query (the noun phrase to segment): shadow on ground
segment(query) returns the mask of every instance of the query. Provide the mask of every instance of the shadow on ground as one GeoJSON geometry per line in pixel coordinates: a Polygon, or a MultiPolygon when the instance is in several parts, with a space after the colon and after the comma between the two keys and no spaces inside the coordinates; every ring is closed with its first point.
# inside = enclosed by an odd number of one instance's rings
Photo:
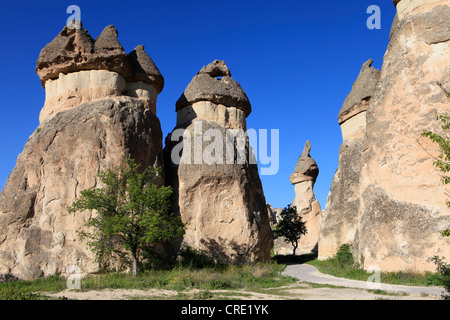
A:
{"type": "Polygon", "coordinates": [[[311,254],[295,255],[275,255],[272,259],[278,263],[280,264],[284,264],[288,265],[293,264],[303,264],[310,261],[314,260],[318,257],[316,253],[309,253],[311,254]]]}

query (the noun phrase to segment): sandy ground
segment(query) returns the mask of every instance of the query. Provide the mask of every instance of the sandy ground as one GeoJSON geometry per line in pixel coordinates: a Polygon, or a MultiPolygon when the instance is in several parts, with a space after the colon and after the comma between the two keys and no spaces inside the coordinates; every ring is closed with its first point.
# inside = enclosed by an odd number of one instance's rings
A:
{"type": "Polygon", "coordinates": [[[195,290],[191,290],[180,292],[168,290],[153,289],[145,290],[130,289],[132,290],[119,289],[109,290],[111,289],[86,291],[74,290],[67,290],[56,293],[42,293],[48,296],[55,298],[65,297],[69,299],[82,300],[143,300],[147,299],[151,300],[202,299],[198,297],[206,293],[209,299],[229,299],[252,300],[377,300],[381,299],[396,300],[439,300],[440,296],[427,296],[415,294],[387,293],[386,292],[376,293],[368,290],[349,288],[316,287],[309,284],[299,282],[293,285],[277,288],[266,289],[262,292],[255,292],[240,290],[211,290],[207,291],[195,290]]]}

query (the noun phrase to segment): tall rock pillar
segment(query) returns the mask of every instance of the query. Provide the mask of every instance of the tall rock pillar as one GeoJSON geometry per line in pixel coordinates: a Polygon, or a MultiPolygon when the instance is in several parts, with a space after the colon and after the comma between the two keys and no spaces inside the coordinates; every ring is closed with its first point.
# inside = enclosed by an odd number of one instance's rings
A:
{"type": "Polygon", "coordinates": [[[177,125],[173,132],[166,138],[165,157],[167,182],[174,187],[175,199],[175,210],[180,214],[186,229],[182,241],[182,245],[203,251],[221,263],[249,263],[270,259],[270,252],[273,242],[264,195],[256,163],[252,162],[252,154],[246,134],[246,117],[251,113],[251,106],[245,93],[237,82],[232,79],[230,71],[223,61],[216,60],[201,69],[188,86],[176,104],[177,118],[177,125]]]}
{"type": "MultiPolygon", "coordinates": [[[[143,166],[162,166],[162,134],[159,120],[156,115],[156,97],[163,87],[164,79],[141,45],[127,56],[117,39],[117,29],[108,25],[95,42],[85,29],[63,29],[57,37],[42,50],[37,62],[36,70],[46,91],[46,100],[40,115],[40,124],[26,143],[0,195],[0,273],[9,273],[23,279],[31,279],[58,273],[64,275],[76,266],[81,273],[97,272],[100,267],[94,260],[94,256],[84,241],[80,241],[78,234],[92,212],[69,214],[68,209],[82,191],[99,185],[97,173],[102,170],[111,169],[121,163],[122,156],[132,157],[143,166]]],[[[110,261],[110,268],[123,268],[121,259],[114,259],[110,261]]]]}
{"type": "MultiPolygon", "coordinates": [[[[307,233],[301,237],[296,253],[301,254],[318,253],[318,244],[320,232],[320,227],[322,214],[320,205],[314,194],[313,188],[316,180],[319,173],[319,169],[314,159],[310,156],[311,146],[310,141],[306,141],[303,151],[299,158],[294,170],[290,177],[291,182],[295,188],[295,198],[291,205],[296,207],[298,213],[306,224],[307,233]]],[[[289,255],[293,253],[293,248],[291,244],[286,242],[284,237],[278,237],[274,243],[274,250],[275,254],[284,255],[289,255]]]]}
{"type": "Polygon", "coordinates": [[[302,236],[298,250],[299,254],[304,253],[318,252],[318,245],[322,213],[320,205],[314,194],[313,188],[320,170],[314,160],[310,155],[311,147],[310,141],[306,141],[303,152],[299,158],[293,173],[291,174],[290,179],[291,183],[295,186],[295,198],[291,206],[296,206],[298,213],[306,223],[307,234],[302,236]]]}
{"type": "Polygon", "coordinates": [[[442,133],[439,122],[435,117],[438,112],[450,114],[450,102],[438,83],[450,90],[450,0],[400,0],[397,5],[397,15],[393,23],[389,44],[384,59],[379,82],[367,112],[367,125],[364,150],[362,155],[361,186],[362,205],[360,209],[359,236],[355,243],[355,255],[364,262],[364,268],[375,264],[383,270],[435,271],[436,267],[431,259],[434,255],[450,257],[450,239],[441,237],[441,231],[450,227],[450,209],[445,205],[449,195],[441,179],[442,172],[432,165],[441,148],[429,139],[421,136],[424,129],[442,133]]]}
{"type": "Polygon", "coordinates": [[[360,192],[360,184],[362,165],[362,154],[365,144],[367,109],[374,93],[380,76],[380,71],[372,67],[373,60],[368,60],[362,66],[359,74],[352,87],[351,91],[345,100],[338,116],[338,122],[341,127],[343,141],[339,151],[339,165],[332,182],[322,220],[319,248],[319,259],[325,259],[333,256],[341,245],[354,242],[357,231],[361,205],[360,192]]]}
{"type": "Polygon", "coordinates": [[[395,0],[397,11],[392,27],[388,46],[378,80],[369,74],[377,75],[377,71],[362,71],[350,95],[361,101],[354,106],[366,104],[365,118],[361,112],[348,119],[344,120],[354,107],[350,104],[350,112],[341,111],[344,141],[341,147],[338,170],[333,180],[324,216],[319,247],[319,258],[325,258],[334,254],[340,245],[351,242],[354,248],[354,257],[365,268],[376,266],[384,271],[434,271],[436,267],[432,260],[433,255],[450,257],[450,239],[441,236],[441,231],[450,227],[450,209],[446,205],[448,194],[441,178],[442,173],[433,164],[441,149],[429,139],[421,136],[424,129],[442,133],[436,113],[450,113],[450,103],[442,87],[450,89],[450,19],[450,0],[395,0]],[[373,79],[365,87],[370,90],[366,93],[358,88],[364,79],[373,79]],[[344,125],[354,123],[347,131],[344,125]],[[366,120],[362,119],[357,121],[358,114],[366,120]]]}

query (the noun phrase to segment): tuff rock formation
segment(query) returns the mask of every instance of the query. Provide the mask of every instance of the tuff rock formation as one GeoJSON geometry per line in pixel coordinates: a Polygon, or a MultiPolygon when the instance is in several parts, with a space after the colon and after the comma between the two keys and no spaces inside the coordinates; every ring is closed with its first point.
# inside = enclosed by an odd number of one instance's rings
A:
{"type": "MultiPolygon", "coordinates": [[[[306,224],[307,234],[301,237],[297,252],[299,254],[317,253],[320,230],[321,218],[322,214],[320,205],[314,194],[313,190],[315,182],[319,173],[318,167],[314,159],[310,156],[311,146],[310,141],[307,141],[295,167],[294,171],[290,177],[290,181],[295,187],[295,198],[292,205],[296,207],[298,213],[306,224]]],[[[293,249],[291,244],[285,242],[283,237],[275,239],[274,248],[275,253],[284,255],[291,254],[293,249]]]]}
{"type": "Polygon", "coordinates": [[[365,144],[364,139],[366,132],[366,119],[367,109],[371,100],[380,76],[380,71],[372,67],[373,60],[369,60],[363,64],[359,76],[353,85],[352,90],[345,100],[338,116],[338,122],[341,127],[343,141],[339,151],[339,165],[332,182],[322,223],[320,236],[319,257],[323,259],[334,255],[340,245],[354,242],[359,219],[359,212],[361,208],[360,189],[360,184],[362,164],[361,159],[365,144]]]}
{"type": "Polygon", "coordinates": [[[276,224],[278,219],[280,218],[279,216],[282,211],[282,208],[273,208],[270,204],[266,204],[268,212],[269,222],[271,226],[274,224],[276,224]]]}
{"type": "Polygon", "coordinates": [[[440,125],[435,119],[436,112],[450,112],[450,104],[439,83],[445,88],[450,88],[450,67],[448,59],[450,55],[450,0],[402,0],[396,1],[397,13],[393,23],[388,47],[378,81],[377,71],[368,69],[369,64],[365,64],[350,96],[355,109],[366,109],[364,123],[363,111],[347,119],[345,113],[339,113],[344,140],[340,150],[339,167],[333,180],[323,220],[319,245],[319,258],[323,259],[334,254],[339,246],[349,242],[353,243],[355,259],[366,268],[375,265],[384,270],[434,271],[436,267],[431,260],[433,255],[449,257],[450,253],[450,240],[441,236],[440,231],[450,227],[450,209],[445,205],[448,198],[439,170],[433,166],[434,159],[440,152],[438,145],[421,136],[422,131],[428,129],[442,133],[440,125]],[[357,87],[367,87],[370,97],[364,97],[367,93],[359,95],[357,87]]]}
{"type": "MultiPolygon", "coordinates": [[[[23,279],[32,279],[57,273],[64,275],[74,271],[73,266],[83,273],[99,271],[99,267],[87,245],[79,240],[77,232],[81,229],[91,212],[69,214],[67,210],[82,190],[100,185],[97,176],[98,171],[111,168],[119,164],[123,155],[133,157],[143,166],[162,166],[162,134],[159,120],[156,116],[156,96],[162,89],[162,77],[141,46],[127,57],[117,39],[117,32],[113,26],[108,26],[95,42],[85,29],[65,29],[41,51],[37,64],[37,71],[46,90],[46,100],[41,115],[41,124],[27,142],[0,195],[0,273],[12,274],[23,279]]],[[[122,260],[117,259],[109,267],[121,267],[122,260]]]]}
{"type": "Polygon", "coordinates": [[[273,238],[269,223],[268,212],[256,163],[252,161],[252,153],[246,134],[246,117],[251,113],[251,105],[245,93],[237,82],[232,79],[230,71],[223,61],[216,60],[202,68],[192,80],[176,104],[177,124],[172,133],[168,135],[164,152],[167,183],[174,187],[175,199],[175,211],[180,214],[186,229],[181,245],[201,250],[221,263],[250,263],[269,259],[273,238]]]}
{"type": "Polygon", "coordinates": [[[43,48],[37,61],[36,71],[46,92],[46,100],[40,115],[40,122],[60,111],[75,107],[85,102],[89,102],[109,97],[115,97],[124,95],[139,98],[145,101],[152,112],[156,114],[156,105],[157,95],[161,92],[164,85],[164,80],[157,67],[145,51],[142,45],[127,55],[118,40],[118,33],[114,26],[109,25],[105,28],[95,42],[86,29],[69,29],[66,25],[57,37],[43,48]]]}

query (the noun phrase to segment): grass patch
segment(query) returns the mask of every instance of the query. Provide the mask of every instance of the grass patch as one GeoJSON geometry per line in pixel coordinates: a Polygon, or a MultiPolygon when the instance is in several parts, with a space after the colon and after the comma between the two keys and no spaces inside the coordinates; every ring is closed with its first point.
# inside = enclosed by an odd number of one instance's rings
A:
{"type": "MultiPolygon", "coordinates": [[[[316,267],[320,272],[342,278],[365,281],[374,274],[368,272],[361,268],[357,262],[355,262],[352,253],[352,246],[347,244],[340,247],[336,255],[329,259],[321,261],[316,259],[305,262],[316,267]]],[[[443,286],[443,278],[439,273],[425,272],[421,273],[413,272],[399,271],[397,272],[381,272],[380,277],[381,283],[401,285],[420,286],[443,286]]]]}
{"type": "MultiPolygon", "coordinates": [[[[380,277],[381,283],[401,285],[420,286],[442,286],[441,278],[440,274],[429,272],[420,273],[414,272],[397,271],[399,272],[381,272],[380,277]]],[[[315,260],[307,262],[307,263],[316,267],[320,272],[342,278],[365,281],[374,274],[366,271],[356,266],[348,265],[343,266],[338,263],[333,258],[323,261],[315,260]]]]}
{"type": "Polygon", "coordinates": [[[338,286],[329,284],[324,284],[308,282],[302,282],[308,285],[310,287],[306,287],[305,289],[312,288],[324,288],[341,289],[354,289],[352,288],[342,286],[338,286]]]}
{"type": "Polygon", "coordinates": [[[371,293],[380,295],[395,296],[408,296],[408,294],[404,292],[388,292],[383,290],[377,289],[373,290],[366,290],[371,293]]]}
{"type": "Polygon", "coordinates": [[[58,292],[63,290],[67,287],[66,284],[66,280],[61,277],[57,276],[53,276],[44,278],[33,281],[25,281],[21,280],[4,283],[0,283],[0,300],[48,300],[49,298],[39,292],[58,292]]]}
{"type": "MultiPolygon", "coordinates": [[[[199,290],[194,299],[212,299],[210,290],[228,290],[232,289],[259,290],[266,288],[279,287],[296,282],[295,278],[280,275],[286,266],[271,262],[273,263],[261,263],[253,265],[233,266],[213,266],[201,269],[179,266],[172,269],[157,269],[139,272],[136,278],[127,273],[112,272],[87,276],[81,280],[81,291],[109,289],[148,289],[153,288],[180,291],[195,289],[199,290]]],[[[61,277],[55,276],[33,281],[16,281],[5,283],[0,283],[0,299],[7,300],[41,299],[46,297],[34,293],[39,292],[58,292],[67,288],[66,280],[61,277]]]]}

